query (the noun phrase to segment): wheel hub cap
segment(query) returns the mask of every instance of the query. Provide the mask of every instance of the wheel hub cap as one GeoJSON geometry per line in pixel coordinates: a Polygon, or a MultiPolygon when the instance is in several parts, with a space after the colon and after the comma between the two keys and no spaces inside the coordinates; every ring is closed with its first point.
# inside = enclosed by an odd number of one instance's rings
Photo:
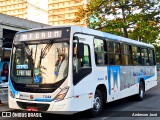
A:
{"type": "Polygon", "coordinates": [[[94,111],[99,111],[101,107],[101,101],[99,97],[95,97],[94,100],[94,111]]]}

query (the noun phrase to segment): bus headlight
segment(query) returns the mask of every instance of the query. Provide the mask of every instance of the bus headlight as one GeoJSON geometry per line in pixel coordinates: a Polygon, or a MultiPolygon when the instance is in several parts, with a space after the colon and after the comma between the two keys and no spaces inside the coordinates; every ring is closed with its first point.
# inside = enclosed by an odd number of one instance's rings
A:
{"type": "Polygon", "coordinates": [[[66,87],[62,89],[54,99],[54,101],[58,101],[63,100],[68,91],[69,87],[66,87]]]}
{"type": "Polygon", "coordinates": [[[9,95],[13,98],[14,98],[14,94],[13,94],[11,89],[9,87],[9,95]]]}

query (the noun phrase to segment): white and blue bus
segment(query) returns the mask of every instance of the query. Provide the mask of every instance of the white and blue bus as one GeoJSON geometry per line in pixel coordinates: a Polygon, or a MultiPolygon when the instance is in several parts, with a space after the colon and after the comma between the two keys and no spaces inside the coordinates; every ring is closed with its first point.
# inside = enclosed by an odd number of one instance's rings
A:
{"type": "Polygon", "coordinates": [[[60,26],[56,27],[44,28],[30,30],[19,32],[15,35],[11,56],[11,61],[9,79],[9,107],[15,109],[21,109],[31,111],[44,111],[52,113],[65,114],[71,114],[89,109],[93,116],[97,116],[102,110],[104,103],[111,102],[125,97],[134,95],[140,100],[142,100],[144,96],[144,92],[157,85],[157,77],[155,57],[154,49],[153,45],[148,44],[126,38],[103,32],[77,26],[60,26]]]}

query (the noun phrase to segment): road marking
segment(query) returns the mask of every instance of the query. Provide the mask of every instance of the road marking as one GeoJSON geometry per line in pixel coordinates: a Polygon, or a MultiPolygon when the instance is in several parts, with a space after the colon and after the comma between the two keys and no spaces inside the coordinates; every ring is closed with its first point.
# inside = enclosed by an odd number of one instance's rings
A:
{"type": "Polygon", "coordinates": [[[2,103],[8,103],[8,101],[3,101],[2,99],[2,103]]]}
{"type": "Polygon", "coordinates": [[[101,120],[105,120],[110,117],[101,117],[101,120]]]}

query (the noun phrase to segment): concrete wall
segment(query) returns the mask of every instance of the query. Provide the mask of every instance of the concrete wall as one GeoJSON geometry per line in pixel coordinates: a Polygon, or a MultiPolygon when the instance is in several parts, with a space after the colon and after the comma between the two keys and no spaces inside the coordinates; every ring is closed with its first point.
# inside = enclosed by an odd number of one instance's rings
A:
{"type": "Polygon", "coordinates": [[[35,28],[47,26],[51,26],[49,25],[36,22],[23,19],[15,17],[2,14],[0,14],[0,25],[3,27],[4,26],[14,30],[19,30],[17,31],[21,30],[35,28]]]}

